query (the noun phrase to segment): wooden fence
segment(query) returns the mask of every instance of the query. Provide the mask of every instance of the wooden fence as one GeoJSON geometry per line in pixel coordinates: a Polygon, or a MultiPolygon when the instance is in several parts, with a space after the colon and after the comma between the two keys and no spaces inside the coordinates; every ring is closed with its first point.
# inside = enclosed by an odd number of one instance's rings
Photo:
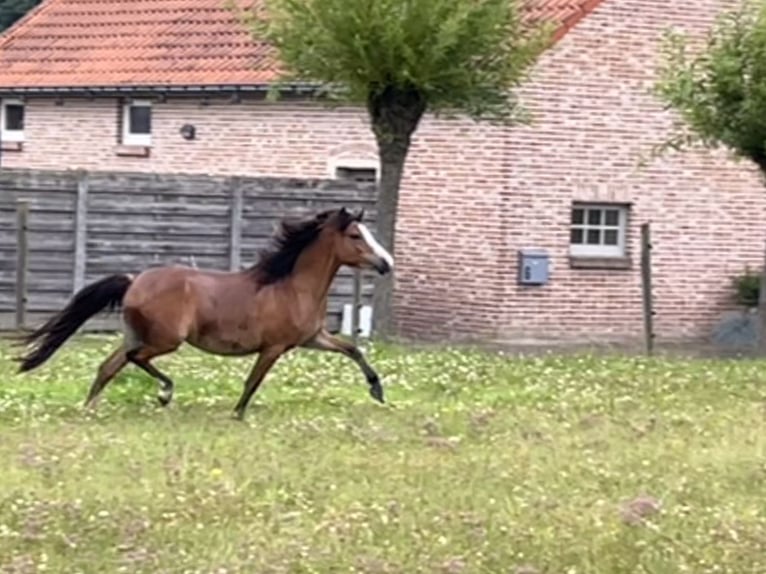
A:
{"type": "MultiPolygon", "coordinates": [[[[332,207],[365,208],[370,227],[375,227],[375,187],[371,184],[333,180],[202,176],[189,175],[20,170],[0,171],[0,328],[10,328],[14,325],[18,300],[25,302],[22,311],[26,325],[34,325],[66,303],[73,293],[86,284],[110,273],[136,272],[149,267],[178,263],[204,268],[236,270],[251,265],[256,259],[256,250],[267,243],[281,217],[306,214],[332,207]],[[28,204],[26,271],[26,294],[17,293],[18,268],[24,261],[19,252],[18,205],[28,204]]],[[[336,332],[339,328],[343,305],[352,302],[354,284],[352,271],[342,267],[331,288],[327,327],[336,332]]],[[[361,284],[361,303],[371,302],[373,284],[365,274],[361,284]]],[[[113,317],[90,322],[94,328],[112,328],[118,325],[113,317]]]]}

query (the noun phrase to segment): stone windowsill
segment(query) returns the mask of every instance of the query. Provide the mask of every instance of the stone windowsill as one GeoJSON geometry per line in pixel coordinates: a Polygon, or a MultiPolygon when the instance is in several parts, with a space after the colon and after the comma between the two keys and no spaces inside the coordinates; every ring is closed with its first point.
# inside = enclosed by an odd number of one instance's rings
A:
{"type": "Polygon", "coordinates": [[[5,141],[0,144],[0,151],[5,152],[21,152],[23,149],[23,142],[17,142],[5,141]]]}
{"type": "Polygon", "coordinates": [[[569,260],[571,268],[580,269],[593,269],[616,270],[625,270],[632,268],[632,260],[628,257],[598,257],[576,256],[570,256],[569,260]]]}
{"type": "Polygon", "coordinates": [[[116,147],[115,152],[117,156],[126,157],[149,157],[150,153],[150,148],[146,146],[120,145],[116,147]]]}

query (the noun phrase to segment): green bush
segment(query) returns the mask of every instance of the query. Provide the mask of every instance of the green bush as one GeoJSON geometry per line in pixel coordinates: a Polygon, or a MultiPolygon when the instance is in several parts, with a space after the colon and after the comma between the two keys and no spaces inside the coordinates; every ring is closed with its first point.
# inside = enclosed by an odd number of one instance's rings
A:
{"type": "Polygon", "coordinates": [[[740,305],[751,308],[757,307],[759,299],[761,276],[760,274],[751,272],[747,267],[744,273],[734,278],[733,281],[736,302],[740,305]]]}

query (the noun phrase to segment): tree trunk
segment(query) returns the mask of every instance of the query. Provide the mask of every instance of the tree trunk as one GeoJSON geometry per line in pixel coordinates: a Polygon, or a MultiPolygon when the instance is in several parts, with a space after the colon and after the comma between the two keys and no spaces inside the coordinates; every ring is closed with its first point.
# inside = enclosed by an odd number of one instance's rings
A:
{"type": "MultiPolygon", "coordinates": [[[[400,185],[412,135],[415,131],[426,109],[426,103],[420,92],[414,89],[387,87],[371,94],[368,100],[368,111],[378,147],[381,169],[376,206],[377,216],[377,231],[382,245],[393,254],[395,253],[395,237],[400,185]]],[[[375,334],[383,338],[389,338],[393,333],[392,301],[396,268],[395,264],[394,272],[386,276],[378,278],[373,299],[373,313],[375,334]]]]}

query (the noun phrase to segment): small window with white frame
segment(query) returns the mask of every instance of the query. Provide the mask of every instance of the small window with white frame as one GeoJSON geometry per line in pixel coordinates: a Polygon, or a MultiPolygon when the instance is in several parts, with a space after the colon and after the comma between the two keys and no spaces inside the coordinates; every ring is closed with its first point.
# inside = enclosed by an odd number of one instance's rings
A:
{"type": "Polygon", "coordinates": [[[122,126],[122,144],[129,146],[143,146],[147,147],[152,145],[152,109],[151,102],[147,100],[134,100],[123,103],[122,126]]]}
{"type": "Polygon", "coordinates": [[[596,257],[621,258],[626,256],[626,242],[627,206],[615,204],[599,204],[577,203],[572,206],[571,212],[570,235],[570,255],[577,257],[596,257]]]}
{"type": "Polygon", "coordinates": [[[24,142],[24,129],[25,109],[24,102],[20,100],[10,99],[3,99],[0,109],[0,139],[3,142],[24,142]]]}
{"type": "Polygon", "coordinates": [[[333,179],[339,179],[364,183],[377,183],[379,176],[379,161],[372,159],[346,159],[338,158],[330,161],[329,166],[329,176],[333,179]]]}

